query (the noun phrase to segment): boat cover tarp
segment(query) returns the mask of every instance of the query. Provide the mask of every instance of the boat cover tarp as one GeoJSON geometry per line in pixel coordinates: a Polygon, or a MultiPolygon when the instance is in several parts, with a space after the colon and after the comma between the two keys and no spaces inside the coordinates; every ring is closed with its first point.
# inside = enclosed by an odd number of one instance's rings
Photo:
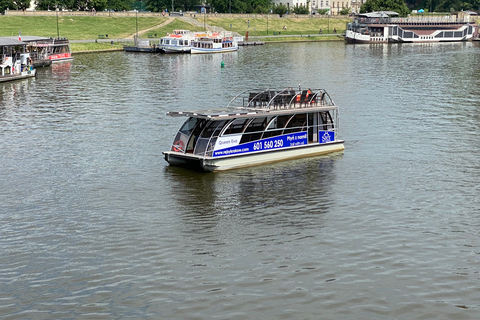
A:
{"type": "MultiPolygon", "coordinates": [[[[43,41],[51,39],[52,38],[47,37],[31,36],[26,35],[22,35],[21,37],[21,41],[26,42],[39,41],[43,41]]],[[[15,36],[4,37],[6,38],[11,39],[17,39],[20,37],[16,36],[15,36]]]]}
{"type": "Polygon", "coordinates": [[[399,16],[399,14],[395,12],[391,11],[377,11],[379,12],[362,13],[357,16],[368,18],[387,18],[393,16],[399,16]]]}
{"type": "Polygon", "coordinates": [[[19,41],[18,38],[16,39],[8,37],[0,37],[0,46],[11,46],[24,45],[26,44],[22,41],[19,41]]]}

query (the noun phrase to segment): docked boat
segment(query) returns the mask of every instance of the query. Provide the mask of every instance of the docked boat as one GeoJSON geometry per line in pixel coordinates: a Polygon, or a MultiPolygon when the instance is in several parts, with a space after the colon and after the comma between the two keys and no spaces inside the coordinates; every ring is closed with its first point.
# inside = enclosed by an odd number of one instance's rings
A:
{"type": "Polygon", "coordinates": [[[348,23],[345,38],[347,43],[413,43],[436,42],[452,42],[472,40],[476,31],[475,23],[473,18],[468,13],[460,12],[455,15],[441,16],[410,16],[406,18],[402,18],[398,17],[398,13],[390,11],[382,11],[360,14],[356,15],[352,23],[348,23]]]}
{"type": "Polygon", "coordinates": [[[170,151],[163,152],[165,159],[170,165],[210,172],[225,170],[296,158],[312,156],[341,151],[344,149],[344,141],[338,138],[338,107],[324,89],[302,89],[285,88],[277,90],[270,89],[246,91],[239,94],[230,101],[225,109],[204,111],[178,112],[170,112],[166,114],[175,117],[188,117],[174,138],[170,151]]]}
{"type": "Polygon", "coordinates": [[[195,39],[195,33],[188,30],[174,30],[172,34],[168,34],[160,39],[159,47],[162,52],[166,53],[190,53],[191,49],[192,43],[195,39]]]}
{"type": "Polygon", "coordinates": [[[236,51],[239,47],[236,39],[231,32],[223,31],[225,32],[213,33],[209,33],[201,35],[197,35],[197,37],[192,43],[191,52],[192,54],[205,53],[216,53],[236,51]]]}
{"type": "Polygon", "coordinates": [[[71,48],[69,40],[66,38],[52,38],[33,36],[21,36],[21,41],[27,43],[27,49],[31,54],[31,58],[33,62],[34,67],[39,67],[51,65],[53,63],[58,63],[68,61],[72,61],[73,59],[71,52],[71,48]]]}
{"type": "Polygon", "coordinates": [[[33,67],[30,55],[27,51],[25,42],[13,39],[2,38],[0,41],[0,82],[3,82],[28,78],[36,76],[36,71],[33,67]]]}

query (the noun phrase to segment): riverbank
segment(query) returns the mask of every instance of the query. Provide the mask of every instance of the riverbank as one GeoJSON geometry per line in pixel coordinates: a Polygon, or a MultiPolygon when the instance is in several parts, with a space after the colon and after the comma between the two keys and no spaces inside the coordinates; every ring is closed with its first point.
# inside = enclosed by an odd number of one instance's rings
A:
{"type": "Polygon", "coordinates": [[[249,36],[249,40],[260,39],[265,42],[308,41],[331,41],[340,40],[337,36],[345,31],[346,23],[350,21],[348,17],[292,16],[280,18],[276,15],[243,15],[239,16],[219,15],[192,16],[171,18],[160,16],[104,15],[87,16],[78,12],[61,12],[58,17],[51,12],[43,17],[38,11],[36,15],[12,15],[13,11],[9,11],[9,15],[0,18],[0,36],[15,36],[19,34],[40,36],[53,37],[67,37],[72,43],[72,51],[77,52],[103,50],[112,50],[111,40],[116,45],[122,46],[125,41],[130,42],[134,35],[151,40],[158,39],[176,29],[200,30],[228,30],[244,36],[249,36]],[[79,45],[75,44],[75,40],[84,40],[83,44],[79,45]],[[333,30],[337,31],[337,35],[333,34],[333,30]]]}

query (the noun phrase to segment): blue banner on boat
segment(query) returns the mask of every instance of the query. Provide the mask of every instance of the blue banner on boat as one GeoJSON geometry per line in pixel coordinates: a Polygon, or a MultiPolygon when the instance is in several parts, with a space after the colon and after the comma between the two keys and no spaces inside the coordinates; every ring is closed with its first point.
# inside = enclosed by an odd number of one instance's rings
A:
{"type": "Polygon", "coordinates": [[[335,135],[334,131],[319,131],[319,143],[326,143],[331,142],[335,140],[335,135]]]}
{"type": "Polygon", "coordinates": [[[219,150],[213,152],[213,157],[232,155],[254,152],[265,150],[278,149],[295,146],[304,145],[308,143],[307,136],[307,132],[300,132],[296,133],[288,134],[260,140],[239,145],[219,150]]]}

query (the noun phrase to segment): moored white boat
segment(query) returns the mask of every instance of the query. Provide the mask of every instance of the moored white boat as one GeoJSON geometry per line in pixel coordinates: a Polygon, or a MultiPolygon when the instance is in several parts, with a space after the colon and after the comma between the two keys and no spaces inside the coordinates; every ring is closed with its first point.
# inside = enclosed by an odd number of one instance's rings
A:
{"type": "Polygon", "coordinates": [[[167,34],[167,36],[161,38],[159,45],[160,50],[166,53],[190,53],[192,43],[195,39],[195,33],[188,30],[174,30],[172,34],[167,34]]]}
{"type": "Polygon", "coordinates": [[[352,23],[348,23],[345,35],[345,39],[347,43],[400,43],[404,42],[411,43],[438,42],[452,42],[473,40],[476,29],[474,22],[468,13],[464,12],[448,16],[413,16],[406,18],[402,18],[398,17],[398,13],[390,11],[382,11],[380,12],[375,12],[359,14],[355,17],[352,23]]]}
{"type": "Polygon", "coordinates": [[[26,52],[26,43],[18,40],[2,38],[0,41],[0,82],[3,82],[28,78],[36,76],[36,71],[33,67],[31,58],[30,57],[30,53],[26,52]]]}
{"type": "Polygon", "coordinates": [[[232,33],[227,31],[220,32],[208,33],[201,35],[197,35],[196,39],[192,43],[191,52],[192,54],[207,53],[216,53],[236,51],[239,47],[236,38],[232,36],[232,33]]]}
{"type": "Polygon", "coordinates": [[[204,111],[178,112],[169,112],[168,115],[175,117],[184,116],[188,118],[177,133],[170,150],[163,153],[166,161],[171,165],[206,171],[217,171],[257,165],[265,163],[342,151],[345,141],[338,139],[338,108],[324,89],[303,89],[283,88],[279,89],[256,90],[246,91],[233,98],[225,109],[204,111]]]}

